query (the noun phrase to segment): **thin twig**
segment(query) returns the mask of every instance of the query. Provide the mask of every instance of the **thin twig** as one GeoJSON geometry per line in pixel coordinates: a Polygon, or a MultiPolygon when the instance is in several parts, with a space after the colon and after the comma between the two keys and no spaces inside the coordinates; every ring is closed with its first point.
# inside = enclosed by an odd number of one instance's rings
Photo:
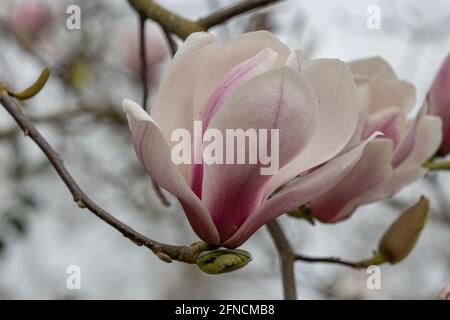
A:
{"type": "Polygon", "coordinates": [[[294,269],[295,256],[294,251],[285,234],[280,224],[277,220],[273,220],[266,225],[277,249],[279,255],[280,261],[283,284],[284,299],[289,300],[293,300],[297,299],[296,285],[294,269]]]}
{"type": "Polygon", "coordinates": [[[223,23],[230,19],[253,10],[267,6],[267,5],[282,1],[283,0],[246,0],[230,6],[226,8],[221,9],[205,17],[198,20],[201,26],[206,30],[223,23]]]}
{"type": "Polygon", "coordinates": [[[134,242],[137,246],[144,246],[148,248],[160,258],[166,261],[176,260],[188,263],[195,263],[198,255],[204,248],[205,244],[198,244],[190,247],[184,246],[176,246],[160,243],[145,236],[127,225],[96,204],[81,188],[65,166],[61,158],[28,118],[23,113],[19,106],[7,93],[4,86],[0,82],[0,103],[14,119],[26,136],[29,136],[43,152],[56,171],[59,176],[63,181],[72,195],[74,200],[79,207],[87,209],[121,233],[127,238],[134,242]]]}
{"type": "Polygon", "coordinates": [[[169,45],[169,47],[171,51],[171,56],[173,57],[176,53],[178,49],[177,42],[176,44],[175,40],[170,32],[165,28],[161,27],[164,33],[166,38],[169,45]]]}
{"type": "Polygon", "coordinates": [[[295,260],[298,260],[310,263],[328,263],[341,265],[349,267],[358,269],[365,268],[368,266],[361,262],[354,262],[346,261],[336,257],[311,257],[303,255],[297,254],[295,256],[295,260]]]}
{"type": "Polygon", "coordinates": [[[148,91],[148,78],[147,55],[145,26],[146,19],[143,15],[139,15],[139,32],[140,54],[140,67],[141,67],[140,71],[143,97],[142,98],[142,105],[145,111],[147,109],[148,91]]]}
{"type": "MultiPolygon", "coordinates": [[[[33,123],[37,124],[60,125],[69,120],[74,120],[74,118],[80,117],[88,115],[93,117],[94,120],[103,121],[108,121],[113,123],[122,125],[126,123],[126,120],[122,113],[118,112],[114,106],[109,106],[109,105],[102,107],[92,105],[94,106],[80,106],[74,109],[66,110],[38,116],[27,116],[33,123]]],[[[19,130],[16,125],[12,127],[0,130],[0,139],[6,139],[14,135],[19,130]]]]}
{"type": "MultiPolygon", "coordinates": [[[[141,66],[141,73],[142,95],[142,103],[143,107],[146,111],[150,111],[148,105],[148,92],[149,94],[148,85],[148,76],[147,53],[145,25],[146,19],[143,15],[139,15],[139,21],[140,25],[139,30],[140,54],[141,66]]],[[[166,197],[158,184],[152,179],[152,185],[155,192],[157,196],[165,207],[170,206],[170,203],[166,197]]]]}

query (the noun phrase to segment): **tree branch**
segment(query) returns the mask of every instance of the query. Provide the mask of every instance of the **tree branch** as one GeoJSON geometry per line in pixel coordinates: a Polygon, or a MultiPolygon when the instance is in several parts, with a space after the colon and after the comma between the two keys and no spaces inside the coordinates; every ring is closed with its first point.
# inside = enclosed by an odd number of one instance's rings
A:
{"type": "Polygon", "coordinates": [[[163,7],[152,0],[128,0],[129,4],[135,9],[137,13],[157,22],[159,24],[166,30],[178,36],[182,39],[186,39],[190,34],[195,32],[204,31],[204,29],[199,24],[174,13],[163,7]]]}
{"type": "Polygon", "coordinates": [[[266,225],[277,249],[279,255],[283,285],[284,299],[289,300],[293,300],[297,299],[296,285],[294,269],[295,256],[294,251],[291,245],[286,237],[282,228],[280,224],[277,220],[273,220],[266,225]]]}
{"type": "Polygon", "coordinates": [[[369,267],[363,262],[352,262],[346,261],[336,257],[311,257],[303,255],[297,254],[295,256],[295,260],[298,260],[310,263],[326,263],[337,264],[353,268],[359,269],[369,267]]]}
{"type": "Polygon", "coordinates": [[[149,249],[161,259],[167,262],[175,260],[187,263],[196,263],[196,259],[199,253],[209,246],[203,243],[198,243],[189,247],[185,246],[175,246],[161,243],[147,237],[127,225],[96,204],[81,188],[65,166],[61,158],[28,118],[23,113],[20,107],[7,93],[6,87],[0,83],[0,103],[13,118],[26,136],[30,137],[42,151],[45,155],[67,187],[76,203],[80,208],[87,209],[139,246],[144,246],[149,249]]]}
{"type": "Polygon", "coordinates": [[[177,43],[175,41],[171,33],[166,29],[161,26],[162,29],[164,33],[170,48],[171,52],[170,52],[172,57],[175,55],[178,49],[177,43]]]}
{"type": "Polygon", "coordinates": [[[145,25],[146,19],[143,15],[138,15],[139,21],[139,29],[140,63],[140,72],[142,88],[142,106],[147,112],[148,88],[148,76],[147,55],[145,25]]]}
{"type": "Polygon", "coordinates": [[[277,2],[284,1],[282,0],[246,0],[230,6],[226,8],[221,9],[205,17],[198,20],[198,23],[206,30],[223,23],[230,19],[242,14],[247,13],[253,10],[264,7],[277,2]]]}
{"type": "Polygon", "coordinates": [[[176,35],[184,40],[192,33],[201,31],[205,31],[234,17],[251,11],[258,8],[266,6],[273,3],[279,2],[284,0],[244,0],[227,8],[221,9],[205,17],[198,19],[198,21],[193,21],[176,14],[158,4],[152,0],[128,0],[129,4],[140,14],[158,23],[165,31],[176,35]]]}

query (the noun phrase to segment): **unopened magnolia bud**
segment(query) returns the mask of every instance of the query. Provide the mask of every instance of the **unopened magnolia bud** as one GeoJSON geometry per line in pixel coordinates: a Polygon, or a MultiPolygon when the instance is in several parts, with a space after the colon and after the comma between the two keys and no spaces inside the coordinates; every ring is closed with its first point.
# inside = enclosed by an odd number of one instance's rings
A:
{"type": "Polygon", "coordinates": [[[441,290],[438,296],[438,299],[441,300],[450,300],[450,280],[441,290]]]}
{"type": "Polygon", "coordinates": [[[386,260],[392,264],[398,263],[406,257],[411,252],[415,245],[427,220],[429,209],[429,203],[428,199],[422,196],[419,202],[402,213],[397,219],[389,228],[385,233],[379,243],[379,252],[386,260]]]}
{"type": "Polygon", "coordinates": [[[252,259],[250,253],[246,251],[237,249],[232,250],[230,249],[217,249],[215,250],[209,250],[201,252],[198,257],[196,262],[199,268],[203,271],[210,274],[217,274],[229,272],[239,269],[243,267],[249,263],[252,259]]]}

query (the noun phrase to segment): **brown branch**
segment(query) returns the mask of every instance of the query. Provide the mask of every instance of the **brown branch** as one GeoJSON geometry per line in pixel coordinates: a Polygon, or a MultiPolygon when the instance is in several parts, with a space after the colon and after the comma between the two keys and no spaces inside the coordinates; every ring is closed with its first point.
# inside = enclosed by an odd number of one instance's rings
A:
{"type": "Polygon", "coordinates": [[[205,17],[198,19],[198,21],[193,21],[176,14],[158,4],[152,0],[128,0],[131,6],[140,14],[158,23],[165,31],[176,35],[184,40],[192,33],[201,31],[205,31],[234,17],[268,5],[274,3],[279,2],[284,0],[244,0],[227,8],[221,9],[205,17]]]}
{"type": "Polygon", "coordinates": [[[173,57],[176,53],[178,49],[177,43],[175,41],[171,33],[166,29],[162,27],[161,27],[164,33],[166,38],[169,45],[169,47],[171,51],[171,56],[173,57]]]}
{"type": "MultiPolygon", "coordinates": [[[[142,99],[142,105],[145,110],[149,111],[148,105],[147,100],[148,102],[148,73],[147,54],[146,37],[145,26],[146,18],[142,15],[138,15],[139,19],[139,32],[140,54],[140,59],[141,63],[140,65],[141,69],[140,72],[141,76],[142,92],[143,96],[142,99]]],[[[171,204],[165,196],[159,185],[152,179],[152,185],[155,192],[157,196],[161,202],[164,206],[168,206],[171,204]]]]}
{"type": "Polygon", "coordinates": [[[186,39],[190,34],[195,32],[204,31],[204,29],[197,23],[176,14],[163,7],[152,0],[127,0],[130,4],[139,14],[144,16],[156,22],[162,26],[166,30],[178,36],[182,39],[186,39]]]}
{"type": "Polygon", "coordinates": [[[273,220],[266,225],[277,249],[280,259],[281,271],[283,283],[284,299],[289,300],[293,300],[297,299],[296,285],[294,269],[295,255],[294,251],[291,245],[286,237],[282,228],[280,224],[277,220],[273,220]]]}
{"type": "Polygon", "coordinates": [[[354,262],[346,261],[336,257],[311,257],[303,255],[297,254],[295,256],[295,260],[304,261],[304,262],[313,263],[325,263],[336,264],[345,266],[358,269],[365,268],[369,266],[363,262],[354,262]]]}
{"type": "MultiPolygon", "coordinates": [[[[122,124],[126,123],[125,116],[124,118],[123,113],[118,112],[114,106],[109,106],[101,107],[93,105],[95,106],[80,106],[74,109],[61,111],[56,112],[45,115],[37,116],[28,116],[29,120],[35,124],[39,124],[58,125],[65,122],[65,121],[72,120],[77,117],[81,117],[87,115],[92,115],[95,120],[102,121],[110,121],[118,124],[122,124]]],[[[0,139],[6,139],[11,137],[18,131],[18,127],[5,128],[7,129],[0,130],[0,139]]]]}
{"type": "Polygon", "coordinates": [[[209,245],[201,243],[188,247],[186,246],[176,246],[160,243],[145,236],[127,225],[96,204],[81,188],[65,166],[61,158],[28,118],[23,113],[20,107],[7,93],[6,87],[0,83],[0,103],[13,118],[26,136],[30,137],[36,144],[40,148],[65,184],[72,195],[75,202],[81,208],[86,208],[102,220],[117,230],[137,245],[147,247],[161,259],[167,262],[172,260],[176,260],[188,263],[195,263],[198,254],[209,245]]]}
{"type": "Polygon", "coordinates": [[[267,6],[274,3],[282,1],[283,0],[246,0],[230,6],[226,8],[221,9],[205,17],[198,20],[199,24],[206,30],[223,23],[239,15],[250,12],[250,11],[267,6]]]}
{"type": "Polygon", "coordinates": [[[143,96],[142,101],[142,107],[147,111],[148,89],[148,79],[147,52],[145,34],[145,25],[146,19],[143,15],[138,15],[139,21],[139,32],[140,54],[140,72],[143,96]]]}

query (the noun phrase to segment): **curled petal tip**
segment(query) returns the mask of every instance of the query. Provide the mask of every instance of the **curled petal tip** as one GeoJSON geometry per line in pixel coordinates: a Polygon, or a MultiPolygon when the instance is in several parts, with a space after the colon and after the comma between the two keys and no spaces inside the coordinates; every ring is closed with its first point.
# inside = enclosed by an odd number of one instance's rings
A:
{"type": "Polygon", "coordinates": [[[153,121],[152,119],[149,115],[139,104],[132,100],[125,98],[122,103],[123,110],[127,113],[127,115],[136,121],[153,121]]]}

